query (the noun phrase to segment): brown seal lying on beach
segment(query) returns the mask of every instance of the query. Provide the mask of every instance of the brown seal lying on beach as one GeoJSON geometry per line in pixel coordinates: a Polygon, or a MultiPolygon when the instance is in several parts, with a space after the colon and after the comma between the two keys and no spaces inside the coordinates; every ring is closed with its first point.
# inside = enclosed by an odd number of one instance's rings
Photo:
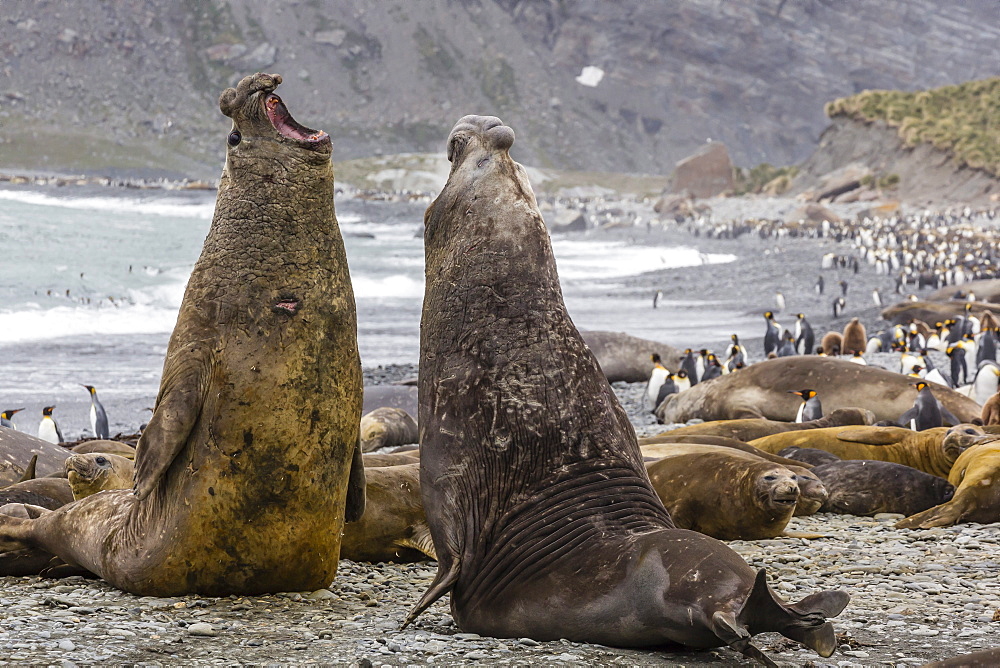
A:
{"type": "Polygon", "coordinates": [[[960,425],[952,428],[940,427],[919,432],[897,427],[849,427],[782,433],[752,441],[751,445],[772,453],[776,453],[793,446],[813,448],[829,452],[845,460],[874,460],[895,462],[944,478],[948,477],[953,465],[963,450],[975,444],[994,438],[975,425],[960,425]]]}
{"type": "Polygon", "coordinates": [[[822,511],[863,516],[872,516],[879,513],[897,513],[910,516],[951,499],[955,489],[946,479],[904,465],[892,462],[867,460],[845,460],[823,464],[815,467],[810,471],[822,480],[829,494],[828,500],[823,506],[822,511]]]}
{"type": "Polygon", "coordinates": [[[653,486],[678,528],[689,529],[723,540],[752,540],[772,538],[781,534],[792,516],[799,497],[799,489],[793,472],[783,466],[719,446],[694,446],[693,451],[679,450],[646,465],[653,486]]]}
{"type": "Polygon", "coordinates": [[[644,457],[661,457],[670,455],[678,450],[677,446],[685,444],[699,444],[725,447],[753,455],[765,460],[784,466],[791,465],[802,466],[802,462],[791,460],[772,453],[761,450],[742,441],[735,439],[717,436],[683,435],[672,438],[670,432],[656,436],[637,439],[644,457]]]}
{"type": "Polygon", "coordinates": [[[447,143],[452,169],[443,191],[425,212],[425,293],[421,325],[420,381],[421,489],[440,568],[435,579],[405,623],[450,591],[452,616],[460,629],[489,636],[558,639],[622,646],[660,646],[669,642],[704,648],[724,645],[763,659],[750,636],[767,630],[778,631],[829,656],[836,646],[832,625],[825,620],[844,609],[849,595],[840,591],[818,592],[793,605],[783,601],[768,587],[763,569],[757,572],[725,544],[695,532],[676,529],[649,482],[633,430],[598,363],[567,314],[547,233],[524,169],[508,156],[514,133],[495,117],[464,116],[454,128],[447,143]]]}
{"type": "MultiPolygon", "coordinates": [[[[769,360],[754,364],[743,370],[701,383],[683,392],[669,396],[656,410],[657,417],[664,423],[685,422],[693,418],[716,420],[763,417],[774,420],[794,421],[801,399],[787,392],[809,386],[817,391],[825,411],[860,406],[872,411],[878,420],[895,420],[913,406],[917,391],[911,383],[912,378],[873,366],[863,366],[836,358],[800,355],[769,360]]],[[[944,386],[933,384],[933,395],[960,420],[967,423],[980,416],[981,408],[976,402],[944,386]]]]}
{"type": "Polygon", "coordinates": [[[816,466],[833,462],[842,461],[841,458],[827,451],[814,448],[804,448],[796,446],[791,446],[785,448],[777,453],[779,456],[807,464],[811,466],[816,466]]]}
{"type": "MultiPolygon", "coordinates": [[[[860,408],[840,408],[830,412],[822,418],[799,423],[759,418],[717,420],[684,426],[661,434],[678,436],[699,435],[728,437],[746,442],[772,434],[799,430],[852,425],[869,425],[876,422],[873,412],[860,408]]],[[[648,438],[655,438],[659,435],[648,438]]]]}
{"type": "Polygon", "coordinates": [[[600,365],[609,382],[647,382],[654,366],[650,356],[655,353],[660,355],[663,365],[668,369],[675,371],[679,369],[681,356],[678,350],[670,345],[633,336],[619,332],[597,331],[582,331],[581,335],[600,365]]]}
{"type": "MultiPolygon", "coordinates": [[[[966,304],[971,304],[963,300],[954,300],[947,302],[921,301],[911,301],[907,300],[887,307],[881,313],[882,318],[892,324],[907,324],[913,320],[920,320],[930,323],[941,322],[947,319],[965,314],[966,304]]],[[[981,318],[984,311],[1000,315],[1000,304],[996,304],[976,301],[971,303],[972,312],[981,318]]]]}
{"type": "Polygon", "coordinates": [[[419,463],[419,450],[413,450],[411,451],[397,452],[377,454],[369,453],[364,454],[363,459],[364,466],[367,468],[396,466],[419,463]]]}
{"type": "Polygon", "coordinates": [[[1000,521],[1000,440],[972,446],[963,452],[955,462],[948,480],[955,488],[954,495],[949,501],[897,522],[896,528],[928,528],[953,525],[964,522],[992,523],[1000,521]]]}
{"type": "Polygon", "coordinates": [[[317,589],[329,585],[335,577],[343,519],[357,519],[363,510],[364,473],[358,439],[362,388],[354,301],[342,240],[334,212],[330,137],[297,124],[273,90],[282,81],[278,75],[254,74],[222,94],[219,108],[233,120],[215,214],[202,254],[191,275],[168,348],[156,409],[137,446],[135,489],[98,493],[35,519],[0,518],[0,549],[40,548],[95,573],[117,587],[139,595],[170,596],[193,593],[217,596],[317,589]]]}
{"type": "Polygon", "coordinates": [[[437,559],[421,501],[419,462],[405,465],[366,468],[366,504],[364,516],[359,521],[345,524],[340,556],[354,561],[379,562],[437,559]]]}
{"type": "Polygon", "coordinates": [[[415,443],[418,441],[418,434],[417,425],[413,418],[403,409],[391,407],[381,407],[361,417],[360,434],[362,451],[366,453],[384,447],[389,447],[415,443]]]}

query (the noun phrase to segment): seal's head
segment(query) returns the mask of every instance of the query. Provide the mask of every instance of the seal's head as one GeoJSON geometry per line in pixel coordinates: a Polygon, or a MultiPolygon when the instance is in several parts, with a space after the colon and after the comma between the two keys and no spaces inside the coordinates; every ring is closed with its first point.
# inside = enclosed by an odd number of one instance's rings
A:
{"type": "Polygon", "coordinates": [[[75,500],[109,489],[122,489],[133,487],[134,465],[131,459],[108,453],[72,454],[65,462],[65,469],[75,500]]]}
{"type": "Polygon", "coordinates": [[[227,165],[244,161],[258,161],[263,157],[270,156],[278,160],[293,160],[314,163],[328,162],[332,151],[331,137],[325,132],[308,128],[296,122],[292,117],[279,96],[273,92],[282,81],[281,75],[257,73],[242,79],[236,87],[227,89],[220,95],[219,104],[222,113],[231,118],[234,124],[227,138],[227,165]]]}
{"type": "Polygon", "coordinates": [[[953,463],[963,451],[974,445],[995,440],[997,436],[986,433],[981,427],[971,424],[961,424],[949,428],[942,439],[941,448],[947,459],[953,463]]]}
{"type": "Polygon", "coordinates": [[[799,497],[796,503],[795,515],[800,516],[815,514],[828,499],[829,493],[819,477],[802,467],[797,467],[793,471],[795,480],[799,489],[799,497]]]}
{"type": "Polygon", "coordinates": [[[761,507],[780,512],[791,512],[794,508],[799,499],[800,491],[794,474],[783,467],[777,466],[760,474],[756,481],[755,492],[760,501],[761,507]]]}

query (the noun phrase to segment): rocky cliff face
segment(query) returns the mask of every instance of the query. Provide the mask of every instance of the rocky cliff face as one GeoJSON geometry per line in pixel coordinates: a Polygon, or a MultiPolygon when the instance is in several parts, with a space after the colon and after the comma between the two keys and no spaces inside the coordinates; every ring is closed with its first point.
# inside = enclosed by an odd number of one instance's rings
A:
{"type": "Polygon", "coordinates": [[[867,88],[926,88],[995,74],[999,32],[995,2],[939,3],[934,0],[867,2],[860,0],[760,0],[756,2],[604,0],[337,0],[150,0],[146,1],[39,0],[4,2],[0,27],[0,165],[106,170],[110,167],[215,174],[227,128],[214,103],[220,90],[255,69],[278,72],[287,77],[282,92],[298,118],[332,132],[338,159],[392,152],[440,150],[452,123],[465,113],[498,114],[518,131],[517,158],[541,167],[669,173],[677,160],[693,152],[709,138],[725,142],[738,165],[795,163],[809,154],[824,126],[823,102],[867,88]]]}

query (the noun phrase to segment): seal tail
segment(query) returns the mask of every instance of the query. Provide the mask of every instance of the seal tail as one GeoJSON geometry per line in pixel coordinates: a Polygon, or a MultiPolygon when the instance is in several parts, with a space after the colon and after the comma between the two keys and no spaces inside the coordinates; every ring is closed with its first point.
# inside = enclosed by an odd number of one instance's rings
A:
{"type": "Polygon", "coordinates": [[[759,569],[753,587],[737,617],[738,621],[754,634],[769,631],[776,631],[811,648],[824,658],[832,655],[837,645],[833,627],[826,619],[838,615],[846,607],[850,597],[846,592],[839,590],[821,592],[808,596],[795,604],[783,603],[767,586],[765,569],[759,569]]]}

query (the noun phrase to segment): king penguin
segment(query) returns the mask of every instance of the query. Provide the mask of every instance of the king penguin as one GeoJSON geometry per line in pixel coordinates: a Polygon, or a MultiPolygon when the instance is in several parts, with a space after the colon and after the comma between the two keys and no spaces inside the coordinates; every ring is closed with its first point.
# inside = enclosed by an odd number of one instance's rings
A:
{"type": "Polygon", "coordinates": [[[802,402],[799,407],[795,420],[796,424],[822,418],[823,416],[821,403],[816,392],[810,388],[798,391],[788,391],[789,393],[797,395],[802,398],[802,402]]]}
{"type": "MultiPolygon", "coordinates": [[[[692,349],[686,349],[680,364],[680,370],[686,372],[684,377],[688,379],[689,385],[693,385],[697,383],[697,360],[692,349]]],[[[678,391],[680,391],[680,384],[678,384],[678,391]]]]}
{"type": "Polygon", "coordinates": [[[108,419],[104,408],[97,396],[96,390],[93,386],[85,385],[81,385],[89,391],[92,401],[90,413],[90,419],[93,432],[96,438],[102,439],[106,439],[110,438],[108,419]]]}
{"type": "Polygon", "coordinates": [[[779,325],[775,322],[771,311],[768,311],[763,314],[766,322],[766,331],[764,337],[764,354],[767,356],[776,351],[780,344],[781,336],[781,330],[779,325]]]}
{"type": "Polygon", "coordinates": [[[12,420],[14,414],[25,409],[23,407],[19,409],[9,409],[0,413],[0,426],[6,427],[10,429],[18,429],[12,420]]]}
{"type": "Polygon", "coordinates": [[[929,384],[924,381],[918,381],[913,384],[917,391],[917,395],[913,407],[902,414],[897,422],[903,425],[909,425],[912,430],[919,431],[944,426],[945,420],[952,425],[960,424],[959,420],[933,396],[929,384]]]}
{"type": "Polygon", "coordinates": [[[657,399],[662,385],[668,377],[670,373],[662,364],[661,358],[659,354],[653,352],[651,359],[654,365],[646,388],[645,397],[647,404],[652,404],[651,410],[657,408],[657,399]]]}
{"type": "Polygon", "coordinates": [[[799,354],[811,354],[814,349],[815,338],[813,330],[810,324],[803,313],[798,313],[795,328],[795,346],[799,354]]]}
{"type": "Polygon", "coordinates": [[[65,440],[59,427],[52,415],[55,406],[43,407],[43,416],[38,428],[38,438],[54,444],[60,444],[65,440]]]}

